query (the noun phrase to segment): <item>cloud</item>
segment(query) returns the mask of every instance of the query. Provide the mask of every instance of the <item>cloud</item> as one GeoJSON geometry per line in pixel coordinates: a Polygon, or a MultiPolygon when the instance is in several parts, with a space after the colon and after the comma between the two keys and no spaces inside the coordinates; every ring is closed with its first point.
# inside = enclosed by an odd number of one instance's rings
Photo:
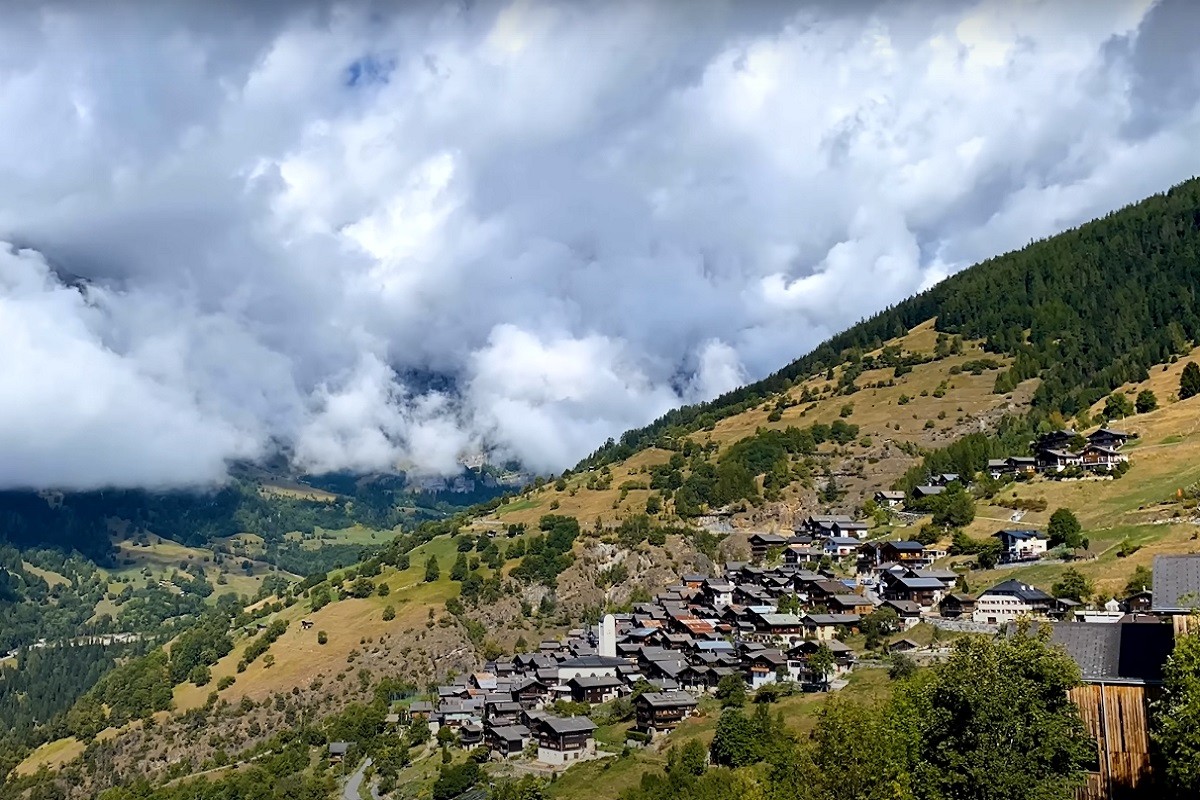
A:
{"type": "Polygon", "coordinates": [[[705,0],[701,2],[262,3],[200,2],[152,5],[61,2],[20,6],[0,31],[0,200],[0,362],[7,378],[0,387],[0,486],[189,486],[220,480],[230,459],[256,459],[283,448],[305,469],[453,471],[461,454],[481,449],[539,470],[560,470],[622,430],[773,371],[843,327],[977,261],[1112,209],[1195,174],[1200,74],[1182,31],[1194,14],[1187,2],[1141,2],[909,4],[705,0]]]}

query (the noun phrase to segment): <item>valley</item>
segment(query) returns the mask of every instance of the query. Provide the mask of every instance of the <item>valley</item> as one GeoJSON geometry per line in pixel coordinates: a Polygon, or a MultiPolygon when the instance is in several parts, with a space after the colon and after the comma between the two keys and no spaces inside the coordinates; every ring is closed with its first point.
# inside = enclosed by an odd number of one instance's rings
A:
{"type": "MultiPolygon", "coordinates": [[[[1029,615],[1057,631],[1070,619],[1146,611],[1141,589],[1168,556],[1200,554],[1200,396],[1185,391],[1200,350],[1194,299],[1200,183],[1192,182],[1087,226],[978,265],[846,331],[770,377],[606,443],[574,468],[511,489],[490,472],[461,475],[466,491],[421,490],[393,477],[274,478],[243,467],[231,483],[207,493],[5,493],[0,545],[1,694],[10,731],[0,739],[0,798],[196,799],[242,795],[253,783],[268,797],[327,797],[343,791],[343,774],[357,775],[351,791],[446,800],[480,790],[498,799],[775,796],[790,769],[835,776],[836,732],[876,749],[847,756],[903,784],[911,766],[949,783],[953,771],[924,746],[941,723],[925,691],[987,697],[994,728],[1011,712],[1078,720],[1065,694],[1086,679],[1068,649],[1031,636],[995,637],[1006,623],[1029,615]],[[1103,465],[1084,464],[1088,433],[1118,436],[1103,465]],[[989,591],[1009,585],[1023,605],[1014,612],[983,611],[989,591]],[[688,708],[664,730],[645,723],[656,702],[688,708]],[[972,658],[1006,666],[979,685],[964,676],[972,658]],[[1017,557],[1001,549],[1014,531],[1037,550],[1017,557]],[[1047,674],[1013,676],[1022,659],[1037,661],[1047,674]],[[602,643],[596,627],[610,614],[617,641],[602,643]],[[1101,283],[1123,305],[1108,307],[1094,300],[1101,283]],[[909,742],[903,755],[884,746],[891,739],[909,742]]],[[[1076,778],[1085,771],[1077,730],[1060,742],[1076,778]]]]}

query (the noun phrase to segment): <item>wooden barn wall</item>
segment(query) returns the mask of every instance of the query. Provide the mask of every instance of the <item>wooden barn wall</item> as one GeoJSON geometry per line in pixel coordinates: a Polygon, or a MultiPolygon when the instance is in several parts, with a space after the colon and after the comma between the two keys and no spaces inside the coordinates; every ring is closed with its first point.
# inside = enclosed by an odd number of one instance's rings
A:
{"type": "Polygon", "coordinates": [[[1077,791],[1077,800],[1120,800],[1153,796],[1149,719],[1150,694],[1144,686],[1102,685],[1087,684],[1071,690],[1068,696],[1078,706],[1089,734],[1097,741],[1099,773],[1088,773],[1086,784],[1077,791]]]}

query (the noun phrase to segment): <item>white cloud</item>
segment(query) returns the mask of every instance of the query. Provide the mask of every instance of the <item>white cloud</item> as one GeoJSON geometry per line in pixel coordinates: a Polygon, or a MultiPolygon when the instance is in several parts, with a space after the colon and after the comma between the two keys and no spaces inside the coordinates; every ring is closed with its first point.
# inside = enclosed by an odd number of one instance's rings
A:
{"type": "Polygon", "coordinates": [[[171,4],[59,2],[14,10],[0,34],[0,239],[37,251],[0,256],[0,326],[6,379],[0,390],[0,486],[188,485],[220,479],[227,459],[256,457],[282,445],[308,468],[453,470],[459,454],[483,446],[543,470],[559,470],[630,426],[773,371],[835,331],[971,263],[1129,202],[1196,173],[1200,70],[1184,36],[1189,8],[1178,2],[839,4],[623,2],[598,5],[521,0],[508,4],[171,4]],[[48,273],[44,260],[91,283],[83,295],[48,273]]]}

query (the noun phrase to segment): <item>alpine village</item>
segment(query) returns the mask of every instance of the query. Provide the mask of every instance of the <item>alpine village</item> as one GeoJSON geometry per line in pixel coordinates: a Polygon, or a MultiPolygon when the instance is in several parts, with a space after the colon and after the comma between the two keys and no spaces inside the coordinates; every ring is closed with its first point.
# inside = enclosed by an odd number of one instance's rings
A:
{"type": "Polygon", "coordinates": [[[514,476],[486,465],[465,468],[459,487],[421,487],[385,477],[319,477],[248,467],[214,493],[0,493],[0,709],[0,798],[188,798],[621,798],[1099,799],[1200,797],[1200,299],[1200,182],[1191,181],[1092,223],[977,265],[841,333],[766,379],[624,434],[559,476],[514,476]]]}

